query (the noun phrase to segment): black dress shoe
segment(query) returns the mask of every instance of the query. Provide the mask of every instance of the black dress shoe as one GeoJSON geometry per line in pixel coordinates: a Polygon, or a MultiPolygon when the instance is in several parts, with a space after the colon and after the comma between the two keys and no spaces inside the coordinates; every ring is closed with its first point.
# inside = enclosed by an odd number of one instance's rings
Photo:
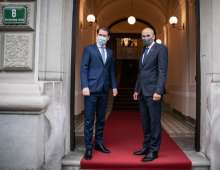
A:
{"type": "Polygon", "coordinates": [[[149,152],[148,154],[143,157],[142,161],[144,162],[151,161],[157,158],[158,158],[158,153],[156,152],[149,152]]]}
{"type": "Polygon", "coordinates": [[[110,150],[106,148],[103,144],[99,144],[95,145],[95,150],[105,153],[110,153],[110,150]]]}
{"type": "Polygon", "coordinates": [[[84,155],[84,159],[87,160],[91,160],[92,158],[92,150],[86,150],[84,155]]]}
{"type": "Polygon", "coordinates": [[[148,149],[144,148],[141,149],[133,152],[134,155],[146,155],[148,151],[148,149]]]}

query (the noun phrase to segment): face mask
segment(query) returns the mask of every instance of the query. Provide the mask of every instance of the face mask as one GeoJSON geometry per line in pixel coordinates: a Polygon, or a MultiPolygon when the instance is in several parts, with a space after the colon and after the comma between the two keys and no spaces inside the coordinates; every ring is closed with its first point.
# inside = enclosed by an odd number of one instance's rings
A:
{"type": "Polygon", "coordinates": [[[98,36],[97,39],[97,44],[101,46],[105,46],[107,42],[107,38],[102,36],[98,36]]]}
{"type": "Polygon", "coordinates": [[[153,39],[149,38],[151,39],[143,39],[143,42],[144,46],[148,46],[151,45],[152,41],[153,43],[153,39]]]}

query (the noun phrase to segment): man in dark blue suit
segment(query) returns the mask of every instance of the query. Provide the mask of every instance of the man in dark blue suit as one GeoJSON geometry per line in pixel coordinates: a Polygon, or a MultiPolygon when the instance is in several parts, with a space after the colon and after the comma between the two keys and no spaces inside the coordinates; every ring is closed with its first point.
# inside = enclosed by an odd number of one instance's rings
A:
{"type": "Polygon", "coordinates": [[[139,72],[133,96],[134,100],[139,100],[139,106],[141,118],[142,125],[144,134],[144,139],[142,148],[134,152],[135,155],[144,155],[142,161],[151,161],[157,158],[160,147],[161,139],[161,125],[160,121],[161,115],[161,102],[165,87],[165,83],[167,76],[168,56],[168,52],[166,47],[162,44],[158,44],[154,42],[155,38],[154,30],[150,28],[145,28],[142,32],[142,38],[144,45],[143,53],[140,59],[139,66],[139,72]]]}
{"type": "Polygon", "coordinates": [[[110,49],[106,48],[106,44],[109,39],[109,32],[107,28],[102,27],[97,30],[96,44],[90,45],[85,48],[83,54],[81,62],[80,75],[81,81],[82,93],[84,97],[85,108],[84,123],[84,130],[85,146],[86,150],[84,156],[85,160],[90,160],[92,157],[92,150],[93,146],[92,142],[93,132],[93,126],[96,112],[95,135],[95,149],[104,153],[110,153],[110,150],[104,146],[103,141],[103,132],[105,120],[105,116],[107,105],[108,90],[111,88],[113,89],[113,96],[116,96],[118,92],[117,93],[115,74],[114,62],[113,61],[112,52],[110,49]]]}

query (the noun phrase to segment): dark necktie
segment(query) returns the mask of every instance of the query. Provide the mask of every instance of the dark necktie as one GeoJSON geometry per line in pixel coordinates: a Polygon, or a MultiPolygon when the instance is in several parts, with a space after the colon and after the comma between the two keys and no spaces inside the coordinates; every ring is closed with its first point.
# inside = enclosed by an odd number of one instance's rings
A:
{"type": "Polygon", "coordinates": [[[102,50],[100,50],[101,54],[103,63],[105,64],[105,48],[103,47],[99,48],[102,50]]]}
{"type": "Polygon", "coordinates": [[[146,48],[145,49],[142,59],[142,64],[144,64],[146,60],[149,48],[148,47],[146,48]]]}

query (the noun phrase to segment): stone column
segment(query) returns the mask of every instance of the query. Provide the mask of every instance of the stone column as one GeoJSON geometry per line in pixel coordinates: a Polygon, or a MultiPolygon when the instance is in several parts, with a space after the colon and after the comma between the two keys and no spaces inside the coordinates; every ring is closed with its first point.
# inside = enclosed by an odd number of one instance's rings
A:
{"type": "Polygon", "coordinates": [[[44,137],[45,133],[44,122],[45,120],[44,113],[47,107],[49,100],[47,96],[42,95],[42,90],[38,84],[22,84],[0,83],[0,144],[0,170],[9,169],[15,170],[20,169],[37,169],[44,165],[44,160],[45,146],[44,137]]]}
{"type": "Polygon", "coordinates": [[[44,113],[46,112],[49,101],[49,97],[44,94],[43,83],[39,83],[36,79],[37,67],[35,51],[36,23],[36,8],[37,2],[35,1],[9,2],[5,1],[0,3],[0,137],[0,170],[9,169],[13,170],[28,169],[39,169],[44,165],[45,149],[45,118],[44,113]],[[3,10],[6,6],[14,9],[12,20],[15,19],[17,14],[15,9],[21,8],[26,9],[25,18],[27,18],[26,22],[20,25],[17,23],[13,23],[9,24],[2,21],[4,20],[3,10]]]}
{"type": "Polygon", "coordinates": [[[205,153],[210,160],[211,164],[211,170],[219,170],[220,164],[219,160],[220,154],[220,138],[219,134],[220,128],[220,105],[219,101],[220,97],[220,66],[219,68],[220,60],[219,56],[220,54],[219,42],[220,38],[220,30],[219,32],[220,23],[219,19],[220,15],[220,10],[219,12],[220,4],[220,0],[212,0],[208,1],[204,0],[200,0],[200,30],[201,48],[200,52],[201,58],[200,57],[201,63],[201,151],[205,153]]]}

